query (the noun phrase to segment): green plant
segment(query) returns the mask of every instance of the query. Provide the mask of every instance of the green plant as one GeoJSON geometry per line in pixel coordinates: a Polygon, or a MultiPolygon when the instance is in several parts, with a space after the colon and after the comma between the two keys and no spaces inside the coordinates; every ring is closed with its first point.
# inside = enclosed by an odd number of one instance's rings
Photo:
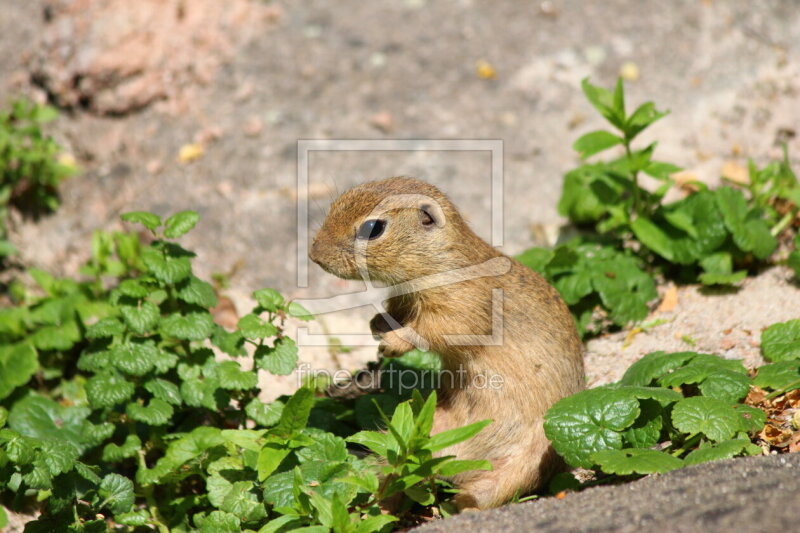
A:
{"type": "Polygon", "coordinates": [[[28,101],[20,99],[12,103],[10,110],[0,112],[0,258],[14,253],[14,248],[7,239],[7,222],[9,207],[14,206],[22,210],[34,212],[54,210],[58,205],[57,189],[61,181],[75,172],[74,166],[61,163],[57,157],[62,149],[52,138],[44,134],[40,126],[55,119],[58,115],[57,111],[50,106],[34,104],[28,101]]]}
{"type": "MultiPolygon", "coordinates": [[[[751,271],[767,263],[777,247],[779,235],[788,236],[799,221],[800,185],[789,165],[788,155],[759,169],[751,161],[749,183],[711,189],[694,182],[695,190],[679,200],[665,203],[663,199],[674,183],[671,177],[680,167],[653,158],[656,142],[637,149],[633,143],[642,132],[667,114],[657,110],[653,102],[645,102],[628,115],[621,79],[612,92],[583,80],[582,86],[587,99],[615,130],[596,130],[581,136],[572,146],[584,160],[616,147],[622,147],[621,156],[608,160],[582,164],[565,175],[558,211],[574,224],[590,230],[579,237],[554,249],[532,248],[517,257],[520,261],[541,273],[558,288],[571,309],[582,334],[597,333],[610,324],[621,327],[646,318],[649,302],[655,299],[655,278],[663,276],[682,282],[697,282],[707,285],[731,285],[739,282],[751,271]],[[646,173],[659,184],[653,192],[643,187],[639,179],[646,173]]],[[[800,273],[800,255],[795,250],[789,254],[788,264],[800,273]]]]}
{"type": "Polygon", "coordinates": [[[715,355],[692,352],[667,353],[653,352],[634,363],[618,383],[584,391],[559,401],[546,414],[545,429],[556,450],[572,466],[596,469],[598,474],[624,476],[664,472],[692,464],[742,455],[762,454],[762,449],[750,441],[763,428],[766,418],[765,412],[744,402],[753,386],[769,391],[772,398],[800,387],[800,319],[770,326],[762,335],[763,358],[773,362],[759,368],[752,378],[740,361],[725,359],[715,355]]]}
{"type": "MultiPolygon", "coordinates": [[[[285,376],[295,369],[298,351],[294,341],[284,334],[285,319],[311,320],[309,312],[270,288],[253,292],[256,307],[240,319],[234,332],[216,325],[209,311],[218,301],[213,287],[192,274],[192,253],[174,242],[198,223],[197,213],[185,210],[164,220],[144,211],[122,215],[126,222],[143,224],[156,240],[145,246],[134,233],[94,233],[91,258],[82,271],[88,281],[57,279],[39,270],[29,271],[39,290],[14,287],[20,305],[2,310],[0,361],[0,502],[16,510],[39,503],[41,515],[27,526],[28,531],[92,531],[150,529],[165,531],[277,531],[305,527],[342,532],[379,531],[415,506],[439,504],[450,488],[439,476],[487,466],[485,462],[456,461],[450,457],[433,458],[433,453],[476,434],[485,424],[479,424],[430,437],[435,394],[424,401],[418,391],[410,401],[390,389],[351,402],[318,397],[311,388],[301,387],[294,395],[266,403],[261,402],[258,370],[285,376]],[[348,443],[375,451],[379,458],[358,458],[348,450],[348,443]],[[252,353],[254,368],[247,369],[237,360],[252,353]],[[389,433],[374,431],[376,418],[382,420],[389,433]],[[390,501],[399,503],[394,514],[384,512],[390,501]],[[395,411],[390,420],[382,411],[381,404],[395,411]]],[[[413,352],[392,363],[423,371],[433,355],[413,352]]]]}

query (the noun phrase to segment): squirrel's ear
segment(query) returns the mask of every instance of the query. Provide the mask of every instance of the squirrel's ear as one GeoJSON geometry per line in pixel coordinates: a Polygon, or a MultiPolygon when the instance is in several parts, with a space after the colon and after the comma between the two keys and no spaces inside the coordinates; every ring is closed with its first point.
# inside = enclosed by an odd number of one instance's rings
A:
{"type": "Polygon", "coordinates": [[[437,204],[422,203],[419,207],[419,213],[421,222],[423,226],[429,227],[434,225],[441,228],[444,224],[444,214],[440,206],[437,204]]]}

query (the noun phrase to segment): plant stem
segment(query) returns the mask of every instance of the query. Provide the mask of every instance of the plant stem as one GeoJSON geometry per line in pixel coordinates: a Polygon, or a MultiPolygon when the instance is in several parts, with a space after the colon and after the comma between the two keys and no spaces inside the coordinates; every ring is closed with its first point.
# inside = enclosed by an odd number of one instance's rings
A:
{"type": "Polygon", "coordinates": [[[795,216],[795,213],[790,212],[786,213],[782,219],[772,228],[770,232],[772,236],[776,236],[780,233],[791,223],[795,216]]]}
{"type": "Polygon", "coordinates": [[[690,448],[694,446],[700,439],[701,435],[700,433],[694,433],[687,438],[684,442],[681,448],[680,448],[670,453],[677,458],[684,453],[690,448]]]}
{"type": "Polygon", "coordinates": [[[641,205],[640,190],[638,184],[638,170],[632,168],[632,152],[630,146],[630,140],[625,134],[624,141],[624,145],[629,167],[631,168],[630,173],[632,179],[633,185],[634,214],[637,218],[641,213],[641,205]]]}
{"type": "MultiPolygon", "coordinates": [[[[142,493],[145,497],[149,513],[154,524],[156,526],[160,533],[170,533],[169,528],[164,524],[163,519],[159,511],[154,495],[152,485],[140,486],[142,493]]],[[[138,453],[138,465],[140,469],[146,469],[147,467],[144,456],[145,452],[141,448],[138,453]]]]}
{"type": "Polygon", "coordinates": [[[800,380],[796,380],[781,388],[774,391],[765,397],[765,399],[771,399],[786,393],[790,389],[800,386],[800,380]]]}

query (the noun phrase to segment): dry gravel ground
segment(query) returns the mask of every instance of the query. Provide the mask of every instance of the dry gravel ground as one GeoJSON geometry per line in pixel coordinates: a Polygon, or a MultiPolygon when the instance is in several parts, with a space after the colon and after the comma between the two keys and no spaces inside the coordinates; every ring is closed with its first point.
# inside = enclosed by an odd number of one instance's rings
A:
{"type": "MultiPolygon", "coordinates": [[[[672,113],[655,125],[643,141],[658,139],[657,157],[680,165],[700,179],[715,184],[725,164],[739,169],[750,157],[761,163],[780,154],[778,142],[800,125],[800,10],[795,0],[736,2],[682,0],[671,2],[622,0],[545,2],[445,0],[305,2],[235,0],[221,12],[215,2],[171,0],[130,3],[123,0],[0,0],[0,102],[21,93],[71,106],[52,130],[85,170],[63,186],[63,208],[40,221],[18,221],[13,236],[26,262],[62,274],[73,274],[88,254],[92,230],[119,228],[118,214],[142,208],[165,215],[181,209],[197,209],[204,218],[183,243],[198,253],[197,267],[203,276],[237,268],[229,293],[241,311],[248,311],[251,291],[270,285],[293,297],[318,297],[360,290],[359,284],[339,281],[311,264],[308,289],[297,287],[297,139],[500,139],[503,144],[504,251],[514,254],[534,244],[551,243],[563,221],[555,212],[563,173],[578,163],[570,145],[579,135],[603,125],[579,91],[583,76],[609,86],[624,66],[639,77],[627,86],[629,106],[651,99],[672,113]],[[202,146],[202,156],[191,162],[178,162],[180,147],[192,143],[202,146]],[[481,78],[475,68],[484,60],[496,70],[494,79],[481,78]]],[[[586,363],[590,385],[616,380],[633,360],[652,350],[707,350],[757,363],[759,331],[771,323],[800,316],[800,291],[785,269],[774,268],[744,282],[740,290],[722,294],[681,286],[675,310],[652,315],[670,321],[626,340],[627,331],[590,341],[586,363]]],[[[311,224],[319,224],[331,199],[345,188],[366,180],[406,173],[429,180],[450,194],[483,237],[492,234],[488,179],[492,162],[488,152],[317,151],[309,157],[311,224]]],[[[376,355],[368,345],[334,357],[324,347],[301,347],[301,359],[317,369],[357,369],[376,355]]],[[[372,309],[359,308],[326,315],[311,327],[313,333],[365,333],[372,309]]],[[[267,394],[272,397],[295,388],[297,376],[268,381],[267,394]]],[[[800,136],[788,137],[793,164],[800,170],[800,136]]]]}

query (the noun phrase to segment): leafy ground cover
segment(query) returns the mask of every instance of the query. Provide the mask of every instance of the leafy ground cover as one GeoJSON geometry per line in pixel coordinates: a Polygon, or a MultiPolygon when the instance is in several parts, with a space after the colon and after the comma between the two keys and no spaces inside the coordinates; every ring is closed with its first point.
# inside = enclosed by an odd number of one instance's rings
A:
{"type": "MultiPolygon", "coordinates": [[[[185,210],[164,220],[148,212],[124,214],[131,232],[95,232],[81,279],[59,279],[34,268],[7,287],[11,306],[0,309],[0,503],[11,510],[35,513],[26,531],[283,531],[287,530],[360,532],[390,530],[450,512],[446,500],[454,490],[442,477],[489,464],[433,457],[433,453],[481,432],[486,422],[430,436],[436,392],[394,385],[354,398],[321,395],[326,384],[310,381],[293,394],[269,403],[261,402],[258,373],[289,375],[297,363],[297,345],[283,332],[287,320],[311,320],[307,311],[270,288],[253,292],[255,307],[230,330],[215,324],[212,311],[219,301],[217,288],[192,274],[193,254],[177,241],[197,223],[197,213],[185,210]]],[[[618,158],[584,164],[566,174],[559,210],[582,230],[581,237],[550,249],[536,248],[523,253],[519,260],[545,275],[565,297],[584,336],[634,324],[645,318],[657,297],[656,284],[663,279],[732,287],[757,269],[784,261],[800,275],[797,229],[800,188],[786,157],[759,169],[751,163],[749,181],[711,190],[699,183],[674,183],[675,166],[653,158],[655,144],[639,149],[633,144],[641,132],[666,114],[647,102],[628,115],[621,83],[612,92],[584,81],[584,92],[614,130],[590,132],[574,145],[584,159],[615,148],[622,152],[618,158]],[[663,201],[674,187],[681,191],[678,200],[663,201]],[[645,188],[644,175],[658,185],[645,188]]],[[[548,412],[545,431],[569,465],[594,470],[594,480],[581,485],[571,475],[556,476],[550,489],[556,491],[665,471],[713,459],[775,451],[797,451],[800,439],[800,319],[770,326],[762,335],[763,358],[770,363],[754,370],[709,353],[651,353],[633,365],[619,382],[565,398],[548,412]]],[[[417,383],[440,368],[436,354],[413,352],[380,366],[419,372],[417,383]]],[[[50,143],[41,176],[51,196],[60,171],[52,160],[57,151],[50,143]]],[[[19,169],[20,154],[7,152],[2,168],[19,169]]],[[[0,506],[0,528],[7,518],[0,506]]]]}

